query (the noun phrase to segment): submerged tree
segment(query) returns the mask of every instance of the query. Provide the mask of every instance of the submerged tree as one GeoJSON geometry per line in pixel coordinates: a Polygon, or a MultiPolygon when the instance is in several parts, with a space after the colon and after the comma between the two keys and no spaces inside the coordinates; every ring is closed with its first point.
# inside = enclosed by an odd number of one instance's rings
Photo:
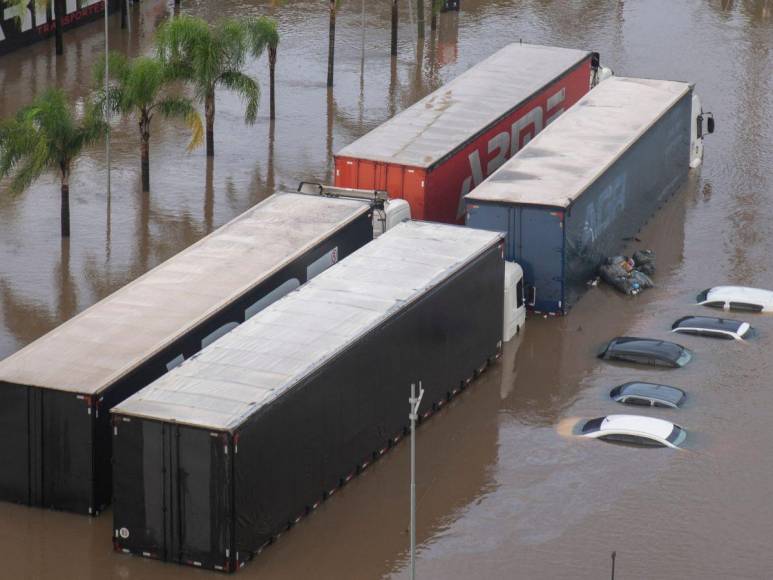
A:
{"type": "Polygon", "coordinates": [[[95,143],[105,134],[107,127],[94,107],[88,106],[82,118],[77,119],[64,92],[59,89],[49,89],[26,107],[20,110],[15,118],[0,123],[0,178],[11,176],[11,191],[17,193],[23,191],[45,172],[54,170],[59,174],[61,195],[61,237],[70,237],[69,182],[74,163],[85,148],[95,143]]]}
{"type": "Polygon", "coordinates": [[[256,120],[260,94],[258,83],[243,71],[248,56],[259,57],[265,48],[273,46],[275,50],[278,43],[274,21],[265,17],[222,20],[212,27],[202,19],[183,15],[168,21],[160,27],[157,33],[157,46],[160,59],[175,71],[178,76],[191,82],[195,88],[197,98],[205,104],[207,155],[214,156],[215,91],[219,87],[229,89],[238,93],[246,103],[245,122],[252,125],[256,120]]]}
{"type": "MultiPolygon", "coordinates": [[[[107,105],[111,111],[135,118],[138,122],[140,138],[142,189],[145,193],[150,191],[149,159],[151,122],[157,112],[167,118],[175,117],[184,119],[191,131],[191,140],[188,146],[189,151],[199,146],[203,139],[203,128],[200,117],[191,100],[175,91],[173,85],[178,78],[175,70],[157,59],[149,57],[140,57],[130,60],[122,54],[112,52],[109,56],[109,71],[111,83],[107,97],[107,105]]],[[[97,101],[105,108],[104,81],[104,56],[94,66],[94,81],[99,88],[97,101]]]]}

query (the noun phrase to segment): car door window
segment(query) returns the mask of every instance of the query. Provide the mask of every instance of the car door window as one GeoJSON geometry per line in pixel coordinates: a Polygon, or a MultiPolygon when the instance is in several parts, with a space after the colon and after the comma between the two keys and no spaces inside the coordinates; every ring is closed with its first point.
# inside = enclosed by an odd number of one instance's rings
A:
{"type": "Polygon", "coordinates": [[[745,311],[754,312],[761,312],[763,309],[761,305],[748,303],[738,302],[730,302],[730,309],[733,310],[745,311]]]}
{"type": "Polygon", "coordinates": [[[723,309],[724,309],[725,305],[725,303],[721,301],[715,301],[711,302],[708,302],[703,305],[706,306],[714,308],[723,309]]]}
{"type": "Polygon", "coordinates": [[[643,406],[649,406],[650,402],[646,399],[639,397],[633,396],[629,396],[625,402],[632,405],[643,406]]]}

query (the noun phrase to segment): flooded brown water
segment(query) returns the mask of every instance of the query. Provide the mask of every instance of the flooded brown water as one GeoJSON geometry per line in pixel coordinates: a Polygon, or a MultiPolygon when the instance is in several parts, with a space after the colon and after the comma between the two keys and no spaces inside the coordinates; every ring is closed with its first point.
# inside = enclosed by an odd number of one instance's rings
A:
{"type": "MultiPolygon", "coordinates": [[[[183,10],[212,19],[223,14],[270,13],[279,19],[282,37],[278,67],[278,120],[271,131],[265,106],[255,127],[243,126],[238,98],[219,94],[215,162],[208,167],[203,150],[185,155],[186,134],[181,124],[153,122],[150,203],[139,194],[139,155],[135,124],[115,125],[113,191],[108,205],[101,147],[80,159],[72,183],[73,239],[62,247],[58,235],[58,190],[53,176],[41,180],[23,195],[12,198],[0,183],[0,357],[4,357],[178,251],[280,187],[294,187],[298,179],[329,179],[331,153],[513,39],[593,49],[619,74],[693,81],[719,129],[707,142],[705,164],[642,230],[641,244],[658,252],[658,287],[632,300],[594,287],[565,319],[529,318],[524,334],[507,348],[501,361],[470,389],[420,429],[418,440],[418,573],[420,578],[609,578],[611,551],[617,551],[617,578],[638,579],[773,578],[773,461],[766,452],[773,435],[773,316],[738,316],[758,326],[759,337],[745,345],[684,336],[680,341],[697,353],[692,365],[676,371],[640,370],[602,363],[593,356],[601,343],[617,334],[639,334],[665,338],[673,319],[699,311],[692,303],[699,290],[723,282],[773,287],[773,2],[764,0],[661,0],[633,1],[463,0],[460,15],[443,15],[437,37],[418,50],[404,0],[399,61],[389,66],[389,2],[367,2],[364,26],[359,0],[344,1],[339,19],[335,90],[330,97],[325,87],[327,3],[295,0],[275,11],[268,2],[185,0],[183,10]],[[635,379],[669,382],[689,391],[684,409],[657,413],[689,429],[687,452],[624,448],[567,437],[564,428],[578,418],[625,411],[606,397],[611,385],[635,379]]],[[[408,445],[400,445],[238,573],[240,578],[406,578],[408,558],[408,445]]],[[[112,553],[110,513],[96,519],[0,504],[0,579],[178,579],[216,577],[209,573],[112,553]]],[[[82,99],[103,40],[99,22],[67,34],[65,57],[57,61],[48,42],[0,59],[0,117],[11,115],[37,91],[53,84],[82,99]]],[[[132,34],[113,28],[113,46],[134,54],[151,51],[152,31],[169,10],[165,2],[146,0],[131,15],[132,34]]],[[[264,58],[248,67],[267,86],[264,58]]]]}

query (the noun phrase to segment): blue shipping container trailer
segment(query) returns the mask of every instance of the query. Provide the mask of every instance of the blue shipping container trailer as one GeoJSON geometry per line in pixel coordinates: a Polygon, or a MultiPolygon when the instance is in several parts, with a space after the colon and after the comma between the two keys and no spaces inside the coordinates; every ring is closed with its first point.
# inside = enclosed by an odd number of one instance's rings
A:
{"type": "Polygon", "coordinates": [[[425,392],[420,414],[447,401],[501,353],[504,273],[503,234],[463,227],[421,222],[404,222],[271,306],[112,410],[114,430],[114,544],[117,551],[223,571],[233,571],[402,437],[409,424],[407,401],[411,383],[422,379],[425,392]]]}
{"type": "Polygon", "coordinates": [[[0,496],[2,500],[96,515],[109,503],[111,496],[111,445],[109,409],[176,366],[277,299],[372,240],[372,207],[366,202],[289,193],[272,196],[203,239],[4,360],[0,362],[0,496]]]}
{"type": "Polygon", "coordinates": [[[692,85],[683,82],[613,77],[602,82],[539,134],[466,197],[468,226],[506,232],[506,259],[520,264],[523,268],[529,306],[539,312],[564,314],[579,299],[605,257],[620,252],[626,238],[633,237],[667,197],[673,194],[686,177],[690,164],[692,116],[692,85]]]}

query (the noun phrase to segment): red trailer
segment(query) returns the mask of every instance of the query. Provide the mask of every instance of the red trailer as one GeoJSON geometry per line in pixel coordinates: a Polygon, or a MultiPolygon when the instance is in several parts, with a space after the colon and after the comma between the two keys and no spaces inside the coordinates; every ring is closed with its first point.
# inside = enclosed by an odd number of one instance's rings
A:
{"type": "Polygon", "coordinates": [[[598,74],[598,54],[579,50],[516,43],[507,46],[337,153],[335,157],[335,185],[339,187],[386,190],[391,197],[407,199],[415,219],[452,223],[464,223],[464,196],[513,155],[546,125],[587,93],[598,74]]]}

